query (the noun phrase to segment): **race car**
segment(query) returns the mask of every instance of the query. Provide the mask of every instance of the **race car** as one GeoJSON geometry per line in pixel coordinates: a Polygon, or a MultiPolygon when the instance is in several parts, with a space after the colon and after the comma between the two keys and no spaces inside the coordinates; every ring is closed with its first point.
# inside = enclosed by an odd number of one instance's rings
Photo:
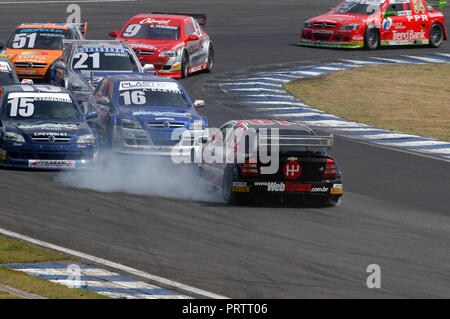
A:
{"type": "Polygon", "coordinates": [[[13,63],[17,73],[20,79],[25,78],[36,80],[40,80],[49,83],[51,78],[50,67],[61,55],[63,50],[63,39],[83,39],[86,32],[86,24],[64,23],[26,23],[18,26],[12,34],[5,46],[3,54],[7,54],[9,58],[13,63]]]}
{"type": "Polygon", "coordinates": [[[152,65],[146,65],[142,66],[132,49],[126,44],[121,41],[105,40],[69,40],[63,42],[66,46],[62,55],[52,66],[52,75],[51,83],[55,85],[64,87],[70,90],[75,96],[79,102],[85,101],[87,94],[91,93],[105,75],[123,73],[135,73],[154,72],[152,65]]]}
{"type": "Polygon", "coordinates": [[[305,46],[351,48],[364,48],[372,50],[382,46],[405,45],[429,45],[433,47],[439,47],[442,41],[448,39],[442,12],[436,10],[433,6],[441,9],[447,4],[446,0],[434,1],[431,5],[422,0],[346,0],[327,13],[310,19],[304,23],[299,44],[305,46]]]}
{"type": "Polygon", "coordinates": [[[8,58],[6,57],[0,56],[0,88],[4,86],[15,84],[19,84],[19,80],[12,64],[8,58]]]}
{"type": "MultiPolygon", "coordinates": [[[[174,79],[163,77],[133,74],[125,75],[112,75],[104,77],[93,94],[89,95],[86,110],[100,114],[97,119],[90,121],[91,127],[97,131],[100,145],[119,153],[167,156],[171,156],[173,148],[181,142],[185,129],[199,135],[208,125],[206,118],[199,115],[196,109],[205,106],[204,101],[200,100],[192,101],[182,86],[174,79]]],[[[184,145],[189,147],[194,145],[184,145]]]]}
{"type": "Polygon", "coordinates": [[[209,37],[200,26],[206,24],[206,15],[202,14],[153,13],[136,15],[127,22],[120,32],[112,31],[108,34],[118,40],[122,40],[130,45],[135,51],[141,63],[152,63],[159,75],[163,75],[176,78],[186,78],[189,74],[200,71],[212,72],[214,65],[214,48],[212,42],[209,37]]]}
{"type": "Polygon", "coordinates": [[[85,116],[73,97],[66,89],[47,85],[11,85],[0,88],[0,118],[2,124],[0,134],[0,166],[35,169],[67,169],[88,168],[94,165],[98,157],[98,145],[96,136],[85,121],[98,115],[94,113],[90,113],[85,116]]]}
{"type": "Polygon", "coordinates": [[[337,204],[342,194],[342,174],[336,163],[328,154],[327,149],[333,145],[333,136],[317,136],[311,129],[299,122],[292,122],[268,119],[254,119],[252,120],[235,120],[227,122],[211,135],[210,139],[203,147],[201,158],[197,167],[198,176],[215,190],[221,192],[225,203],[239,203],[244,201],[253,200],[260,202],[264,200],[278,200],[300,204],[307,202],[312,202],[332,206],[337,204]]]}

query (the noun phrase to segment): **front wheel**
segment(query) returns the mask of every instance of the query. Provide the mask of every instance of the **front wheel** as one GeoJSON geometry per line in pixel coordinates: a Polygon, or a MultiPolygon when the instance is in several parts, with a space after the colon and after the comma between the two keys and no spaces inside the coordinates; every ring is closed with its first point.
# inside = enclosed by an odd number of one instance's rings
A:
{"type": "Polygon", "coordinates": [[[432,25],[430,29],[430,33],[429,38],[430,36],[430,46],[435,48],[439,47],[444,38],[444,34],[442,26],[440,23],[436,23],[432,25]]]}
{"type": "Polygon", "coordinates": [[[189,61],[188,56],[186,52],[183,52],[181,63],[181,78],[186,78],[188,75],[189,61]]]}
{"type": "Polygon", "coordinates": [[[380,43],[380,38],[378,30],[375,28],[370,28],[366,29],[364,38],[365,42],[365,48],[369,50],[374,50],[378,48],[380,43]]]}
{"type": "Polygon", "coordinates": [[[232,190],[234,178],[234,170],[232,165],[227,165],[226,169],[225,170],[223,178],[222,191],[223,198],[226,204],[233,204],[237,203],[237,195],[232,190]]]}

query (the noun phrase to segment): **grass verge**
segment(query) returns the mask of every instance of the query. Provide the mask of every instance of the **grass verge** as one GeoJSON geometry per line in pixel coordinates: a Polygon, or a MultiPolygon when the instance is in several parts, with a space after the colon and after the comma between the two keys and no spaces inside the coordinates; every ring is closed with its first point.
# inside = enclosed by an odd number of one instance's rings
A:
{"type": "MultiPolygon", "coordinates": [[[[4,285],[33,294],[52,299],[103,299],[108,297],[82,289],[71,288],[39,278],[31,276],[25,273],[19,271],[15,271],[4,267],[0,267],[0,284],[4,285]]],[[[63,254],[27,243],[23,241],[15,240],[0,236],[0,264],[28,263],[39,262],[44,262],[70,260],[76,262],[80,260],[71,256],[63,254]]],[[[8,293],[0,291],[0,298],[20,298],[8,293]]]]}
{"type": "Polygon", "coordinates": [[[290,93],[310,106],[350,120],[381,128],[427,137],[450,141],[450,65],[420,64],[416,65],[387,65],[362,67],[355,69],[334,72],[310,79],[296,79],[285,84],[284,88],[290,93]]]}

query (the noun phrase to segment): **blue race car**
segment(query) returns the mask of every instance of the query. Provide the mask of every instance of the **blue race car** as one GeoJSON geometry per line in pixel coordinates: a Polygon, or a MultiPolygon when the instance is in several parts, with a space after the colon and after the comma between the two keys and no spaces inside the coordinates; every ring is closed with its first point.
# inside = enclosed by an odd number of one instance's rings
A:
{"type": "Polygon", "coordinates": [[[96,135],[88,125],[86,119],[97,117],[95,113],[84,115],[81,109],[73,97],[66,89],[47,85],[10,85],[0,89],[0,115],[2,125],[0,135],[0,166],[39,169],[67,169],[91,167],[98,158],[98,144],[96,135]]]}
{"type": "Polygon", "coordinates": [[[112,75],[104,77],[92,95],[88,95],[87,110],[99,114],[95,121],[90,121],[91,127],[97,131],[99,139],[99,144],[120,153],[157,155],[166,156],[171,155],[174,146],[179,146],[183,141],[186,131],[196,138],[200,138],[204,134],[208,124],[206,118],[198,114],[197,108],[205,106],[205,102],[201,100],[192,101],[182,86],[174,79],[163,77],[133,74],[127,75],[112,75]]]}

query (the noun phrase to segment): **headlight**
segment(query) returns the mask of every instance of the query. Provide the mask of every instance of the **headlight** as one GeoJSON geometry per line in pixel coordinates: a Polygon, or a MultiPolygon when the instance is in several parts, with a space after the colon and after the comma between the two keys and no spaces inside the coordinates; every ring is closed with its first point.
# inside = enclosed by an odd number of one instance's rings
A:
{"type": "Polygon", "coordinates": [[[355,23],[353,24],[345,24],[340,27],[340,29],[351,30],[358,30],[360,26],[358,25],[360,24],[355,23]]]}
{"type": "Polygon", "coordinates": [[[24,143],[25,141],[24,137],[22,135],[15,133],[11,132],[7,132],[3,135],[3,139],[6,141],[16,142],[20,143],[24,143]]]}
{"type": "Polygon", "coordinates": [[[78,144],[94,144],[95,142],[95,138],[93,134],[85,134],[87,135],[82,135],[78,138],[77,143],[78,144]]]}
{"type": "Polygon", "coordinates": [[[309,21],[307,21],[304,23],[304,27],[309,28],[311,27],[311,22],[309,21]]]}
{"type": "Polygon", "coordinates": [[[169,50],[160,52],[159,57],[176,57],[180,55],[182,50],[182,48],[181,48],[177,50],[169,50]]]}
{"type": "Polygon", "coordinates": [[[134,120],[128,119],[121,119],[120,121],[120,125],[122,128],[133,129],[142,129],[142,127],[140,123],[134,120]]]}

